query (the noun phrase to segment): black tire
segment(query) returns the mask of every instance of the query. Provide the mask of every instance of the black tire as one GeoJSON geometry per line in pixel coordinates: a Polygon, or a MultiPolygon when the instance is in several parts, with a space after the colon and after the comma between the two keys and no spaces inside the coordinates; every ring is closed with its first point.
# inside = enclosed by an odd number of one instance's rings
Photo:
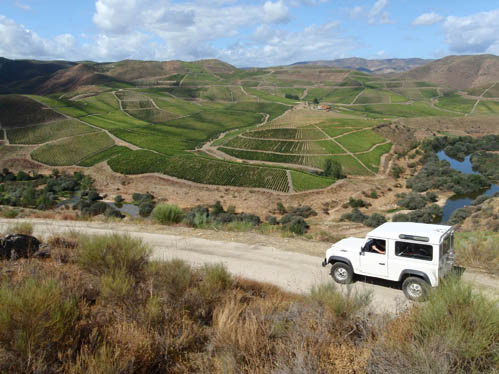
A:
{"type": "Polygon", "coordinates": [[[427,297],[430,286],[427,281],[417,277],[408,277],[403,281],[402,288],[404,293],[407,299],[414,301],[424,301],[427,297]]]}
{"type": "Polygon", "coordinates": [[[331,275],[335,281],[336,282],[342,284],[348,284],[352,282],[353,276],[353,269],[348,265],[344,263],[340,262],[335,262],[337,263],[334,263],[331,269],[331,275]]]}

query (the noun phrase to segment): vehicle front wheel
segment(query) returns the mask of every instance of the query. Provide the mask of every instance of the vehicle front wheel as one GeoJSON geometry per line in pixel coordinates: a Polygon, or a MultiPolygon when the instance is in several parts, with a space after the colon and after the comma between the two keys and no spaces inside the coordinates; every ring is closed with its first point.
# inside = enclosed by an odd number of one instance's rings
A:
{"type": "Polygon", "coordinates": [[[334,263],[331,270],[331,274],[333,278],[337,283],[344,284],[348,284],[352,282],[353,275],[353,271],[351,267],[348,265],[344,263],[340,262],[335,262],[337,263],[334,263]]]}
{"type": "Polygon", "coordinates": [[[420,278],[416,277],[409,277],[404,280],[402,286],[403,292],[408,299],[414,301],[423,301],[426,299],[430,285],[426,281],[420,278]]]}

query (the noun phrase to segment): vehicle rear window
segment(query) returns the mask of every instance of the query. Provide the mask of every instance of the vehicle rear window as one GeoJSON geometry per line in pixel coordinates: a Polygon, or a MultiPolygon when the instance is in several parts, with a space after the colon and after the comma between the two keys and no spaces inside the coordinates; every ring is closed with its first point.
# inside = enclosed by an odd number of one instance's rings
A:
{"type": "Polygon", "coordinates": [[[433,257],[433,248],[431,245],[427,245],[418,243],[405,242],[401,241],[396,241],[395,246],[395,255],[397,256],[410,258],[431,261],[433,257]]]}

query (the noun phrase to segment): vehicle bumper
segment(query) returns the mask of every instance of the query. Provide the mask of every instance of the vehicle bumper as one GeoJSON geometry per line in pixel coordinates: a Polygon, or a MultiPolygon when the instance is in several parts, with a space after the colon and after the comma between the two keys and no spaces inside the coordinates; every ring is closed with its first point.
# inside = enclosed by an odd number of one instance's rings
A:
{"type": "Polygon", "coordinates": [[[454,265],[453,266],[451,270],[450,274],[456,275],[457,277],[461,277],[464,272],[466,269],[466,268],[454,265]]]}
{"type": "Polygon", "coordinates": [[[325,267],[328,263],[327,259],[324,259],[322,263],[322,267],[325,267]]]}

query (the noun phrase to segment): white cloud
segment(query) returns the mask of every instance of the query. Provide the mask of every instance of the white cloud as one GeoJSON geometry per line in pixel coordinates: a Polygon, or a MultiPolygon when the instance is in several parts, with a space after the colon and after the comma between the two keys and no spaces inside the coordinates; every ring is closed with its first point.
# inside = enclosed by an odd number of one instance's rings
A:
{"type": "Polygon", "coordinates": [[[424,25],[432,25],[441,21],[445,18],[433,12],[430,13],[424,13],[419,16],[413,20],[412,25],[417,25],[415,26],[424,25]]]}
{"type": "Polygon", "coordinates": [[[371,9],[368,14],[368,20],[369,24],[375,24],[377,23],[382,24],[386,24],[393,23],[393,20],[390,19],[389,13],[384,10],[388,5],[389,1],[387,0],[377,0],[371,9]]]}
{"type": "Polygon", "coordinates": [[[356,6],[350,10],[349,13],[350,17],[355,18],[356,18],[360,16],[364,13],[364,8],[361,6],[356,6]]]}
{"type": "Polygon", "coordinates": [[[268,1],[264,4],[263,8],[264,14],[263,12],[265,23],[285,23],[289,21],[290,17],[289,10],[282,0],[275,2],[268,1]]]}
{"type": "Polygon", "coordinates": [[[74,57],[75,40],[71,35],[67,34],[57,36],[53,39],[46,39],[42,38],[32,31],[4,16],[0,15],[0,55],[10,58],[38,58],[42,59],[63,58],[69,58],[74,57]]]}
{"type": "Polygon", "coordinates": [[[24,3],[19,0],[16,0],[14,4],[15,6],[19,8],[27,11],[31,11],[32,9],[30,5],[24,3]]]}
{"type": "Polygon", "coordinates": [[[476,13],[470,16],[460,17],[450,16],[446,18],[443,26],[446,37],[446,42],[448,43],[450,51],[458,53],[499,53],[499,9],[486,12],[476,13]]]}

